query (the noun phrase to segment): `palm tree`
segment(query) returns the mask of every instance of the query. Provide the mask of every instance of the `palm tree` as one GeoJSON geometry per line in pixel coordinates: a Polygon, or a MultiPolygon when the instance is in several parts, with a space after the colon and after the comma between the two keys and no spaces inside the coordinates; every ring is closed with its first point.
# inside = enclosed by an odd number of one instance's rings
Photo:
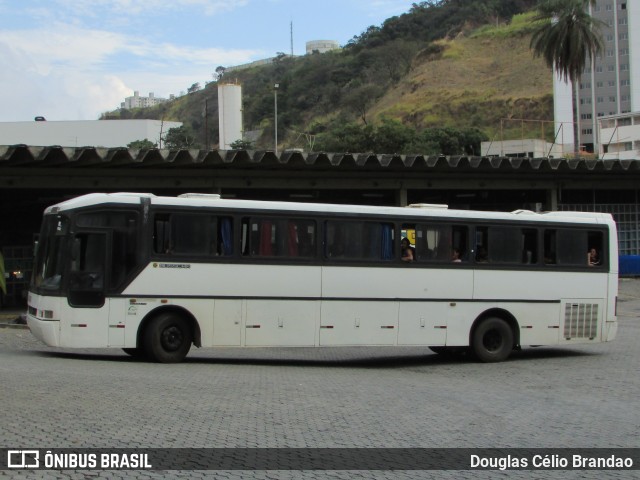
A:
{"type": "MultiPolygon", "coordinates": [[[[596,0],[542,0],[538,6],[538,13],[534,19],[540,23],[533,32],[530,45],[535,57],[542,57],[548,66],[556,71],[559,77],[572,83],[574,93],[576,84],[589,60],[593,65],[593,59],[603,48],[603,42],[599,29],[603,23],[591,17],[588,11],[587,6],[596,4],[596,0]]],[[[573,141],[577,151],[577,141],[573,141]]]]}
{"type": "Polygon", "coordinates": [[[538,15],[534,18],[542,22],[532,34],[530,46],[534,51],[535,58],[541,56],[551,68],[555,67],[559,75],[565,79],[574,82],[578,80],[588,60],[597,54],[603,47],[603,42],[599,30],[601,22],[591,17],[586,8],[589,4],[595,5],[597,0],[543,0],[538,7],[538,15]]]}

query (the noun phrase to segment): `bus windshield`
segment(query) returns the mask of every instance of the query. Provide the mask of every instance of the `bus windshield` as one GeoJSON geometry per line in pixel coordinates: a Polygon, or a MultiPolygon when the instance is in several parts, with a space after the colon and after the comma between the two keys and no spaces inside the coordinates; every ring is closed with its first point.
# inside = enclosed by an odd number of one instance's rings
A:
{"type": "Polygon", "coordinates": [[[64,271],[66,246],[68,238],[67,234],[69,222],[67,217],[61,216],[52,216],[45,217],[43,224],[37,249],[35,269],[32,280],[32,284],[34,287],[46,290],[50,292],[59,291],[62,285],[62,278],[64,271]]]}

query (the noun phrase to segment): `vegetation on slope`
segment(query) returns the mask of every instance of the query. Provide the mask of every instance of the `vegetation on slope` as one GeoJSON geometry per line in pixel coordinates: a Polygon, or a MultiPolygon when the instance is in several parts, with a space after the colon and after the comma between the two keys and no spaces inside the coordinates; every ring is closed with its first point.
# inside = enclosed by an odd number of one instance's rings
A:
{"type": "MultiPolygon", "coordinates": [[[[261,131],[254,148],[273,149],[274,84],[278,83],[278,133],[280,148],[334,151],[374,151],[378,153],[478,153],[480,140],[527,136],[552,135],[551,122],[544,127],[539,120],[552,120],[551,73],[542,61],[534,60],[528,46],[532,15],[515,15],[531,7],[535,0],[490,0],[486,1],[443,0],[417,3],[408,13],[389,19],[380,27],[373,27],[353,38],[343,50],[292,58],[281,55],[271,64],[223,74],[218,82],[239,82],[243,87],[244,129],[261,131]]],[[[195,140],[191,147],[215,147],[218,135],[217,82],[210,82],[203,89],[191,88],[190,94],[154,108],[120,113],[133,118],[153,118],[182,121],[195,140]]]]}

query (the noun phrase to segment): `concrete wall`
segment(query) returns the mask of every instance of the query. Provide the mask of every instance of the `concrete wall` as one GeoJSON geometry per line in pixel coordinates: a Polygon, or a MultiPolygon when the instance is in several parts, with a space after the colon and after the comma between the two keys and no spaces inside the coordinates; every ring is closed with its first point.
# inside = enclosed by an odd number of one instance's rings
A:
{"type": "Polygon", "coordinates": [[[171,128],[182,126],[182,122],[162,122],[158,120],[95,120],[93,121],[44,121],[22,122],[0,122],[0,145],[10,145],[23,144],[37,146],[48,146],[57,145],[65,147],[74,147],[91,146],[112,148],[117,147],[125,147],[133,141],[147,139],[154,143],[159,143],[161,129],[163,135],[171,128]]]}

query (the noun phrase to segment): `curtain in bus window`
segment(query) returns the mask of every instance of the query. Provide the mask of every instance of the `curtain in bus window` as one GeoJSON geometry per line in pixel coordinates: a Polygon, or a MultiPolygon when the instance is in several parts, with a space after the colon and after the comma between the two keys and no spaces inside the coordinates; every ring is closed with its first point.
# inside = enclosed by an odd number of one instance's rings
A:
{"type": "Polygon", "coordinates": [[[225,217],[220,219],[220,228],[222,249],[221,254],[224,255],[231,255],[233,250],[232,249],[232,235],[233,235],[231,218],[225,217]]]}
{"type": "Polygon", "coordinates": [[[443,225],[431,225],[427,226],[420,226],[416,234],[417,238],[417,249],[418,259],[422,260],[441,261],[450,261],[451,257],[451,245],[452,241],[451,226],[443,225]]]}
{"type": "Polygon", "coordinates": [[[289,256],[296,257],[298,256],[298,241],[297,226],[294,221],[288,221],[288,252],[289,256]]]}
{"type": "Polygon", "coordinates": [[[381,240],[382,246],[382,260],[389,260],[393,259],[393,230],[392,225],[388,224],[382,224],[382,236],[381,240]]]}
{"type": "Polygon", "coordinates": [[[260,225],[259,256],[273,256],[272,231],[272,221],[260,221],[260,225]]]}

